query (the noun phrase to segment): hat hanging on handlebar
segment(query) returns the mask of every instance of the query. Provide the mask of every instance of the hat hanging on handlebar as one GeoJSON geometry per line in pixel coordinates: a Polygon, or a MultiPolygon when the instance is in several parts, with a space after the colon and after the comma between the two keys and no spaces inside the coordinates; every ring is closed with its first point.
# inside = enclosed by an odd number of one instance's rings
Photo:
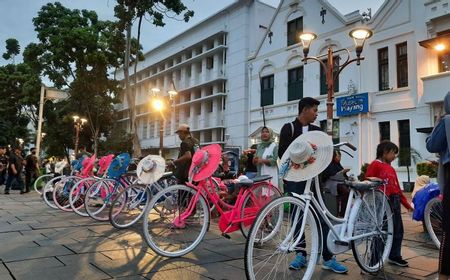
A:
{"type": "Polygon", "coordinates": [[[305,181],[316,176],[325,170],[332,160],[333,152],[333,143],[331,137],[325,133],[320,131],[310,131],[299,136],[291,143],[281,158],[280,175],[284,180],[297,182],[301,181],[305,181]]]}
{"type": "Polygon", "coordinates": [[[165,159],[157,155],[148,155],[139,162],[137,166],[137,175],[140,181],[145,184],[152,184],[160,179],[163,175],[165,171],[165,159]]]}
{"type": "Polygon", "coordinates": [[[212,144],[204,147],[200,149],[195,152],[192,158],[192,162],[189,171],[189,181],[200,181],[205,179],[211,176],[215,171],[218,167],[221,159],[221,153],[222,151],[220,145],[216,144],[212,144]]]}

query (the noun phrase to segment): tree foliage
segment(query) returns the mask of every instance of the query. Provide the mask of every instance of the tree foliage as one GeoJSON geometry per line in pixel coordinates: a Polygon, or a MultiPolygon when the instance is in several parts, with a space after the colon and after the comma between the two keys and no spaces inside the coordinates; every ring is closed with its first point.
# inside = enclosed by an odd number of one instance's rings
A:
{"type": "MultiPolygon", "coordinates": [[[[129,69],[130,63],[130,53],[132,44],[131,33],[133,22],[138,18],[138,34],[137,39],[139,44],[141,24],[144,17],[150,21],[156,26],[165,26],[164,18],[170,18],[187,22],[194,14],[193,10],[188,10],[181,0],[156,0],[152,1],[144,0],[117,0],[117,4],[114,9],[115,15],[118,19],[118,27],[126,33],[126,42],[124,68],[124,82],[125,96],[128,104],[130,120],[130,133],[133,138],[133,147],[135,156],[140,156],[141,152],[140,143],[137,131],[135,107],[135,88],[130,87],[129,69]]],[[[134,86],[138,80],[136,76],[138,59],[135,59],[134,68],[134,86]]]]}
{"type": "MultiPolygon", "coordinates": [[[[25,63],[15,64],[11,63],[0,67],[0,128],[2,132],[0,135],[0,144],[3,145],[16,143],[16,139],[21,138],[27,142],[30,135],[27,127],[30,119],[34,120],[29,113],[29,108],[35,105],[38,101],[40,84],[41,82],[38,74],[30,66],[25,63]]],[[[18,54],[20,47],[15,39],[8,39],[6,42],[7,54],[12,56],[18,54]]]]}
{"type": "MultiPolygon", "coordinates": [[[[39,42],[28,45],[24,53],[24,60],[33,68],[49,78],[57,88],[64,88],[68,90],[70,98],[62,104],[53,108],[57,120],[52,122],[47,117],[47,131],[48,135],[44,141],[59,141],[62,147],[72,147],[73,139],[62,137],[54,139],[49,130],[60,131],[62,126],[66,127],[65,131],[73,136],[73,123],[70,117],[75,114],[88,118],[88,123],[84,131],[85,134],[89,132],[88,142],[92,142],[96,152],[99,135],[103,132],[108,132],[112,125],[113,105],[118,102],[117,96],[120,91],[118,84],[109,73],[123,64],[125,47],[125,37],[115,22],[99,20],[97,14],[93,11],[73,9],[69,9],[57,2],[44,5],[33,20],[39,42]]],[[[140,46],[135,45],[134,54],[139,53],[140,46]]],[[[89,147],[91,143],[81,143],[89,147]]]]}
{"type": "Polygon", "coordinates": [[[12,63],[14,64],[14,59],[16,55],[20,54],[20,46],[18,40],[13,38],[10,38],[6,40],[6,52],[1,56],[6,60],[12,59],[12,63]]]}

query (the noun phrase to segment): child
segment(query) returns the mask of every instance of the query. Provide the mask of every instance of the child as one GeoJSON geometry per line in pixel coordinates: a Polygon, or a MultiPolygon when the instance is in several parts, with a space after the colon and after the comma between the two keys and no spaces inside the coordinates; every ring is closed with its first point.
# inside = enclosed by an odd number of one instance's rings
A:
{"type": "Polygon", "coordinates": [[[398,147],[393,143],[389,141],[382,141],[377,147],[377,159],[372,162],[369,166],[366,173],[366,177],[376,177],[382,179],[386,185],[382,189],[388,197],[393,211],[393,217],[394,231],[393,242],[388,262],[396,265],[404,267],[408,266],[408,262],[404,260],[401,255],[401,245],[404,232],[401,214],[401,204],[410,211],[414,210],[402,192],[399,183],[396,172],[390,163],[395,159],[398,152],[398,147]]]}

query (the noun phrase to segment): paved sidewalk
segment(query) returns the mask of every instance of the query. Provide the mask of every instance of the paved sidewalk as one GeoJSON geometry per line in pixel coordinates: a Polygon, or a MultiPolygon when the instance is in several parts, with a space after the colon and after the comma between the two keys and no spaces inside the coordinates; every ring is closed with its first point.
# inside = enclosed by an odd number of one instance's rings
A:
{"type": "MultiPolygon", "coordinates": [[[[13,279],[114,279],[245,279],[243,255],[246,241],[237,233],[231,235],[231,240],[221,237],[214,220],[205,239],[194,252],[178,259],[168,259],[157,256],[147,245],[140,233],[141,226],[128,230],[119,231],[107,223],[101,223],[73,214],[51,209],[45,205],[37,194],[20,195],[13,192],[8,196],[0,192],[0,280],[13,279]]],[[[362,275],[350,251],[337,257],[351,269],[347,275],[339,275],[318,269],[314,279],[436,279],[438,252],[423,233],[422,224],[412,221],[409,214],[404,213],[405,234],[403,256],[409,261],[410,267],[402,268],[386,265],[385,270],[377,276],[362,275]]]]}

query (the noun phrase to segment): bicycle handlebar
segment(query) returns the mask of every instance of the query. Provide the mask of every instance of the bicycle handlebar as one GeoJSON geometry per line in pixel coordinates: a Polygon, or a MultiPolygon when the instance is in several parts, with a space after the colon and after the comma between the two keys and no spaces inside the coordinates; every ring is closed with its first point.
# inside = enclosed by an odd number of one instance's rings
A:
{"type": "Polygon", "coordinates": [[[352,150],[355,151],[358,149],[355,146],[348,142],[340,142],[340,143],[333,145],[335,148],[338,148],[342,146],[346,146],[352,150]]]}

